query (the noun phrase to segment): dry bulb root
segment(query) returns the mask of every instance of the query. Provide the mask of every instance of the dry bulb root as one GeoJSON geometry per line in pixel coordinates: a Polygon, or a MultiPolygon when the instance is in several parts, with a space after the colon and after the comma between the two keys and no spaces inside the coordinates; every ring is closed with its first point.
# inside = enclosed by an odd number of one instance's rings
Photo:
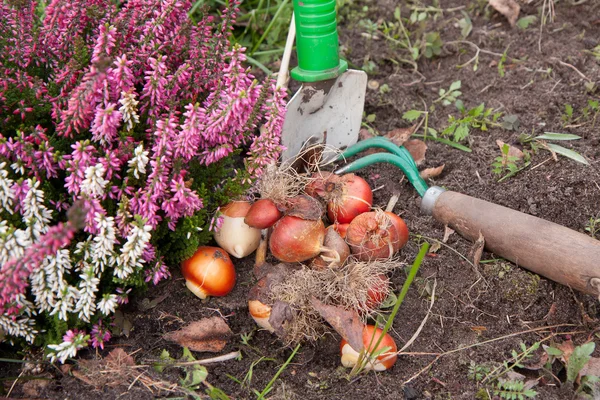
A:
{"type": "Polygon", "coordinates": [[[277,302],[286,304],[293,316],[283,324],[282,331],[278,333],[283,342],[289,345],[295,343],[306,340],[313,341],[324,335],[329,329],[321,316],[311,303],[313,296],[325,304],[357,311],[361,316],[364,322],[376,312],[375,307],[381,298],[385,298],[389,293],[389,287],[386,274],[402,265],[400,261],[388,259],[368,262],[362,262],[354,260],[349,261],[347,265],[335,269],[329,268],[318,270],[305,267],[288,275],[285,280],[278,282],[271,287],[269,292],[269,303],[273,305],[277,302]]]}

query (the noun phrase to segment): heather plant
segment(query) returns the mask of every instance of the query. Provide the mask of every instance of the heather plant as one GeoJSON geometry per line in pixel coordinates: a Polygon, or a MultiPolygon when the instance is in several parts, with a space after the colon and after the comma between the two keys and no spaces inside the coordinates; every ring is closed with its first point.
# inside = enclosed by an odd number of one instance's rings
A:
{"type": "Polygon", "coordinates": [[[51,0],[45,7],[28,0],[2,0],[0,8],[0,330],[13,342],[21,341],[47,346],[49,358],[63,362],[85,346],[102,347],[111,336],[112,315],[119,304],[127,303],[132,288],[142,288],[170,276],[167,265],[174,265],[193,254],[199,244],[207,243],[219,221],[210,218],[218,205],[239,194],[281,153],[279,142],[284,106],[284,94],[269,81],[260,84],[243,65],[245,49],[230,42],[230,34],[240,1],[231,1],[218,18],[207,15],[196,23],[187,18],[191,3],[184,0],[130,0],[121,4],[110,0],[51,0]]]}

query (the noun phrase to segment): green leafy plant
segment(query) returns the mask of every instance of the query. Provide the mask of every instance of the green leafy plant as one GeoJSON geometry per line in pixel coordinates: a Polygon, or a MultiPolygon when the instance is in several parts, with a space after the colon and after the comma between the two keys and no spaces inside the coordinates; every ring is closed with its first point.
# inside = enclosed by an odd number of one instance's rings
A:
{"type": "Polygon", "coordinates": [[[585,230],[590,233],[591,237],[596,238],[597,234],[600,233],[600,216],[595,216],[597,217],[591,217],[586,225],[585,230]]]}
{"type": "Polygon", "coordinates": [[[478,382],[482,381],[485,376],[490,373],[490,368],[487,366],[475,363],[475,361],[471,360],[470,363],[467,377],[474,382],[478,382]]]}
{"type": "Polygon", "coordinates": [[[506,381],[498,381],[493,391],[495,395],[499,395],[502,399],[513,400],[522,400],[528,398],[534,398],[537,396],[537,392],[532,389],[525,388],[525,384],[523,381],[511,380],[506,381]]]}
{"type": "Polygon", "coordinates": [[[572,122],[573,120],[573,110],[574,112],[572,105],[569,104],[565,104],[564,111],[564,112],[561,117],[561,118],[563,122],[563,126],[572,122]]]}
{"type": "Polygon", "coordinates": [[[530,155],[528,152],[524,152],[523,165],[518,165],[521,160],[519,157],[509,155],[510,147],[508,144],[503,144],[501,151],[501,156],[495,158],[495,160],[492,164],[492,173],[498,176],[502,176],[498,182],[501,182],[515,175],[530,165],[530,155]]]}
{"type": "Polygon", "coordinates": [[[461,11],[463,15],[463,18],[459,20],[458,24],[461,29],[461,36],[465,39],[469,36],[472,30],[472,22],[469,16],[465,11],[461,11]]]}
{"type": "Polygon", "coordinates": [[[553,143],[548,143],[548,141],[569,141],[581,139],[581,137],[577,135],[551,132],[546,132],[542,135],[535,136],[531,135],[521,135],[519,138],[520,143],[524,145],[529,145],[531,149],[534,153],[541,149],[549,150],[553,155],[558,154],[566,157],[583,164],[589,165],[589,162],[580,154],[575,151],[553,143]]]}
{"type": "Polygon", "coordinates": [[[369,114],[367,115],[363,114],[363,121],[361,124],[362,127],[367,129],[371,135],[377,135],[378,133],[377,131],[372,124],[375,122],[376,118],[376,114],[369,114]]]}
{"type": "Polygon", "coordinates": [[[540,346],[542,342],[536,342],[529,347],[521,342],[519,346],[521,351],[518,353],[516,349],[511,350],[511,358],[502,362],[502,364],[490,372],[482,381],[482,383],[494,381],[499,379],[515,368],[523,368],[523,361],[533,358],[533,354],[540,346]]]}
{"type": "Polygon", "coordinates": [[[489,126],[493,126],[497,127],[502,125],[497,121],[502,114],[499,112],[494,113],[492,108],[485,108],[485,104],[483,103],[476,107],[466,110],[461,101],[457,101],[456,105],[461,113],[461,117],[455,117],[450,115],[448,120],[449,124],[441,133],[441,135],[452,139],[453,141],[458,142],[462,141],[468,137],[470,130],[474,128],[483,131],[487,131],[489,126]]]}
{"type": "Polygon", "coordinates": [[[457,101],[458,97],[462,95],[461,88],[461,80],[452,82],[450,86],[447,90],[443,88],[440,88],[438,93],[439,97],[432,102],[435,103],[441,102],[442,106],[449,106],[457,101]]]}
{"type": "Polygon", "coordinates": [[[435,129],[429,126],[429,111],[412,110],[408,110],[403,114],[403,118],[409,122],[414,122],[420,118],[424,118],[424,122],[422,125],[423,134],[418,134],[416,133],[411,136],[423,138],[425,141],[429,139],[432,140],[437,141],[455,148],[467,152],[471,152],[471,149],[463,145],[453,141],[444,138],[438,137],[438,131],[435,129]]]}
{"type": "Polygon", "coordinates": [[[427,32],[424,37],[422,53],[426,58],[432,58],[441,54],[442,46],[443,46],[443,42],[439,33],[437,32],[427,32]]]}
{"type": "MultiPolygon", "coordinates": [[[[221,391],[208,384],[206,381],[208,374],[206,367],[198,364],[193,364],[196,359],[187,347],[184,346],[182,356],[178,359],[174,359],[166,349],[163,349],[158,361],[154,363],[153,367],[158,373],[163,373],[166,368],[180,368],[185,373],[185,377],[179,380],[179,384],[187,391],[189,395],[196,399],[203,398],[194,392],[204,386],[208,387],[207,392],[221,393],[224,395],[221,391]]],[[[227,396],[223,397],[213,397],[211,394],[211,398],[228,398],[227,396]]]]}
{"type": "Polygon", "coordinates": [[[566,358],[563,349],[553,346],[546,347],[545,350],[549,357],[547,365],[550,368],[555,359],[559,359],[565,364],[566,370],[566,381],[573,384],[579,383],[575,393],[581,398],[596,398],[599,393],[597,384],[600,382],[600,377],[586,374],[582,376],[582,372],[584,368],[591,361],[591,356],[595,349],[595,342],[588,343],[574,347],[570,355],[566,358]]]}
{"type": "Polygon", "coordinates": [[[528,15],[530,16],[525,16],[519,19],[516,24],[520,29],[525,30],[532,24],[536,22],[537,21],[537,17],[533,15],[528,15]]]}

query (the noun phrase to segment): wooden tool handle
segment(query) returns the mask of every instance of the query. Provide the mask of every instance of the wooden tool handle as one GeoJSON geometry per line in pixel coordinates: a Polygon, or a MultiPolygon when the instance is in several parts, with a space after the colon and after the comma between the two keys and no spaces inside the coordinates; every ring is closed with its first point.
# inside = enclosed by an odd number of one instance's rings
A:
{"type": "Polygon", "coordinates": [[[600,241],[557,224],[495,204],[455,192],[447,191],[439,194],[431,211],[435,219],[450,226],[466,238],[473,241],[478,240],[480,231],[485,239],[485,246],[489,251],[533,272],[562,284],[586,293],[598,295],[598,283],[600,283],[600,241]]]}

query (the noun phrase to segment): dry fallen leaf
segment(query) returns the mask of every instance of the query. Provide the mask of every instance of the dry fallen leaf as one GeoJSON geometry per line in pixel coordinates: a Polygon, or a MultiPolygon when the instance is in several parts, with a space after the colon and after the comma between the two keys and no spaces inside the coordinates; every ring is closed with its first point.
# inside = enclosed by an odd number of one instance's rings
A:
{"type": "Polygon", "coordinates": [[[278,336],[284,338],[286,333],[284,325],[285,323],[294,319],[294,313],[288,303],[278,300],[272,305],[271,312],[268,322],[273,328],[275,332],[278,336]]]}
{"type": "Polygon", "coordinates": [[[201,352],[218,352],[223,349],[232,333],[226,322],[222,318],[215,316],[216,317],[206,318],[191,323],[177,331],[167,333],[163,336],[167,340],[175,342],[184,347],[187,347],[191,350],[201,352]]]}
{"type": "Polygon", "coordinates": [[[481,232],[479,232],[479,237],[477,240],[473,245],[470,251],[470,258],[472,258],[473,263],[476,268],[479,264],[485,245],[485,239],[481,232]]]}
{"type": "Polygon", "coordinates": [[[518,3],[514,0],[489,0],[489,4],[495,9],[506,17],[512,27],[515,25],[519,15],[520,11],[520,7],[518,3]]]}
{"type": "Polygon", "coordinates": [[[439,176],[442,172],[445,166],[445,164],[441,164],[443,165],[437,167],[424,169],[424,170],[420,172],[420,176],[424,179],[428,179],[433,178],[439,176]]]}
{"type": "Polygon", "coordinates": [[[592,357],[588,362],[582,369],[580,372],[580,376],[600,376],[600,358],[592,357]]]}
{"type": "Polygon", "coordinates": [[[443,243],[447,243],[448,240],[450,236],[454,233],[455,233],[455,230],[454,230],[447,225],[445,225],[445,229],[444,236],[442,240],[443,243]]]}
{"type": "Polygon", "coordinates": [[[402,146],[408,141],[410,137],[414,132],[414,126],[406,128],[399,128],[392,130],[385,134],[385,137],[391,141],[398,146],[402,146]]]}
{"type": "MultiPolygon", "coordinates": [[[[510,157],[516,157],[520,159],[521,159],[525,156],[524,155],[523,151],[522,151],[516,147],[509,144],[509,148],[508,155],[510,157]]],[[[505,144],[506,143],[500,140],[496,140],[496,143],[502,152],[503,148],[505,144]]]]}
{"type": "Polygon", "coordinates": [[[427,145],[422,140],[416,139],[412,139],[407,141],[403,145],[409,152],[413,158],[416,164],[419,165],[425,160],[425,154],[427,149],[427,145]]]}
{"type": "Polygon", "coordinates": [[[115,368],[119,368],[123,366],[134,366],[135,364],[133,357],[126,353],[126,351],[121,348],[116,348],[111,350],[109,354],[104,359],[105,363],[110,367],[115,368]]]}
{"type": "Polygon", "coordinates": [[[368,129],[362,128],[359,132],[359,140],[365,140],[373,137],[373,135],[368,129]]]}
{"type": "Polygon", "coordinates": [[[314,297],[311,297],[311,304],[321,315],[350,345],[354,349],[359,352],[363,350],[364,346],[363,341],[363,333],[364,325],[361,321],[359,315],[354,311],[345,310],[344,308],[328,305],[323,303],[314,297]]]}

